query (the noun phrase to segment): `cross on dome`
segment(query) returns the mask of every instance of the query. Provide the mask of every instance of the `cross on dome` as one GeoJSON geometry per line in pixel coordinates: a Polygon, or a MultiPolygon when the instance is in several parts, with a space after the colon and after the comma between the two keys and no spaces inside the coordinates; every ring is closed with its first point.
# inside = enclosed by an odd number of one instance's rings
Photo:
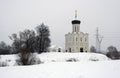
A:
{"type": "Polygon", "coordinates": [[[75,19],[77,19],[77,10],[75,10],[75,19]]]}

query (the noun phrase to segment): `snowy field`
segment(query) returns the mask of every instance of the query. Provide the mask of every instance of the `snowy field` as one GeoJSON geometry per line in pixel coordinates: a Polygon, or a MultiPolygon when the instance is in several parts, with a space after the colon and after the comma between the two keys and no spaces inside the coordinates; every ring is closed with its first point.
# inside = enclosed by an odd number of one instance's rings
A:
{"type": "MultiPolygon", "coordinates": [[[[111,60],[104,55],[100,54],[90,53],[44,53],[37,56],[42,60],[43,64],[34,65],[26,66],[11,66],[13,65],[6,67],[0,67],[0,78],[120,78],[120,60],[111,60]],[[74,60],[71,60],[72,59],[74,60]],[[71,61],[73,62],[70,62],[71,61]]],[[[3,60],[7,60],[11,64],[16,61],[15,60],[16,56],[14,55],[9,55],[4,56],[1,56],[2,61],[3,60]]]]}
{"type": "Polygon", "coordinates": [[[44,53],[39,55],[38,57],[40,57],[41,61],[45,62],[43,63],[50,62],[64,62],[68,61],[79,62],[94,61],[100,61],[111,60],[109,58],[102,54],[94,53],[62,53],[56,52],[53,52],[49,53],[44,53]]]}
{"type": "Polygon", "coordinates": [[[116,60],[118,61],[99,61],[95,62],[91,61],[87,62],[56,62],[56,63],[54,62],[37,65],[27,66],[18,66],[8,67],[4,67],[0,68],[0,78],[120,78],[120,60],[116,60]]]}
{"type": "MultiPolygon", "coordinates": [[[[63,53],[55,52],[52,52],[48,53],[36,54],[36,58],[37,56],[43,63],[56,62],[80,62],[95,61],[100,61],[111,60],[109,58],[102,54],[94,53],[63,53]]],[[[0,57],[0,61],[5,62],[7,62],[7,65],[10,66],[15,66],[16,64],[17,55],[1,55],[0,57]]]]}

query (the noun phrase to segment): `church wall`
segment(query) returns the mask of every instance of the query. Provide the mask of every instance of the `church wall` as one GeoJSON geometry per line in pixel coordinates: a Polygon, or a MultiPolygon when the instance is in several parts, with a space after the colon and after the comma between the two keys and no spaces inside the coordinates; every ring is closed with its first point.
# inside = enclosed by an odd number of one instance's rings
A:
{"type": "Polygon", "coordinates": [[[68,52],[70,47],[71,49],[71,51],[74,52],[80,52],[80,48],[83,48],[83,51],[88,51],[88,35],[83,33],[77,34],[73,33],[69,33],[65,35],[65,43],[66,41],[65,46],[65,47],[68,52]]]}

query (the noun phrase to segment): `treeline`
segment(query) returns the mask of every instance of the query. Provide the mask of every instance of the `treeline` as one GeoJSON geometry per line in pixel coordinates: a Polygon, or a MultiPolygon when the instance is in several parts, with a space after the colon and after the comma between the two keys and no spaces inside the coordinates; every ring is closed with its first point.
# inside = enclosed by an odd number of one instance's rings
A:
{"type": "Polygon", "coordinates": [[[114,60],[116,59],[120,59],[120,53],[115,46],[109,46],[106,51],[107,52],[102,53],[104,52],[97,52],[95,47],[93,46],[90,47],[90,52],[99,53],[105,54],[106,56],[114,60]]]}
{"type": "Polygon", "coordinates": [[[11,54],[12,52],[12,48],[9,44],[8,46],[4,41],[1,41],[0,44],[0,54],[2,55],[7,54],[11,54]]]}
{"type": "Polygon", "coordinates": [[[3,41],[0,42],[0,53],[1,55],[6,54],[16,54],[20,52],[22,51],[20,50],[24,50],[22,49],[32,52],[36,52],[40,53],[44,52],[48,52],[48,47],[49,49],[50,43],[51,41],[49,37],[50,35],[49,27],[45,25],[43,23],[41,24],[36,27],[35,26],[35,30],[31,30],[27,29],[24,30],[19,32],[20,33],[14,33],[10,36],[9,37],[11,41],[12,39],[12,44],[10,45],[8,45],[3,41]]]}

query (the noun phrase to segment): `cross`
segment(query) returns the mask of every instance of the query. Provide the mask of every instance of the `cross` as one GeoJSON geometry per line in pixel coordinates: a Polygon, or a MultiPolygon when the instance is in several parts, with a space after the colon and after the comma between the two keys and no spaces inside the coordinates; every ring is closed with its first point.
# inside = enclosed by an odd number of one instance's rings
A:
{"type": "Polygon", "coordinates": [[[77,10],[75,10],[75,18],[77,18],[77,10]]]}

